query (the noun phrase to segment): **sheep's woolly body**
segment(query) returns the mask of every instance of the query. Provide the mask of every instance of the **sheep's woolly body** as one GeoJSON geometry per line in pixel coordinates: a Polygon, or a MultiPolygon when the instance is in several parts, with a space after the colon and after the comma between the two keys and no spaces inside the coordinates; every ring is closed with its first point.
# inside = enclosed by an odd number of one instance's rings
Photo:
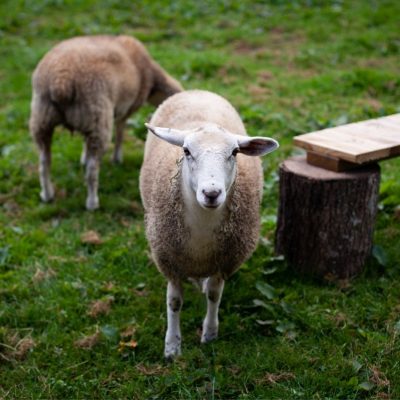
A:
{"type": "Polygon", "coordinates": [[[105,117],[102,117],[109,109],[116,121],[124,120],[137,109],[152,95],[152,91],[165,90],[165,94],[159,101],[181,90],[179,83],[165,73],[152,59],[142,44],[134,38],[123,36],[91,36],[73,38],[62,42],[47,53],[38,65],[33,75],[33,94],[31,122],[32,132],[36,131],[36,122],[43,124],[40,107],[45,106],[51,110],[46,122],[50,125],[62,124],[72,130],[76,130],[88,135],[98,129],[110,131],[110,126],[103,128],[105,117]]]}
{"type": "MultiPolygon", "coordinates": [[[[185,278],[203,278],[218,274],[226,279],[251,255],[257,244],[259,232],[259,206],[262,188],[262,174],[261,163],[258,157],[237,156],[237,176],[234,184],[229,193],[219,224],[208,223],[205,217],[201,227],[188,224],[191,211],[184,202],[181,184],[181,167],[182,149],[172,146],[149,133],[146,144],[145,157],[141,172],[141,191],[146,213],[146,230],[154,258],[158,267],[168,280],[176,282],[185,278]],[[199,229],[204,231],[203,251],[195,251],[196,240],[192,241],[194,234],[198,234],[199,229]],[[211,225],[214,229],[209,231],[211,225]]],[[[232,106],[220,96],[204,91],[188,91],[173,96],[160,106],[151,121],[151,125],[182,129],[190,129],[210,123],[214,123],[233,133],[246,135],[245,129],[239,116],[232,106]]],[[[210,211],[204,210],[205,215],[210,211]]]]}
{"type": "Polygon", "coordinates": [[[99,206],[97,191],[98,187],[99,162],[111,140],[114,121],[116,130],[113,161],[121,162],[123,133],[127,118],[146,101],[157,105],[170,96],[182,90],[181,85],[164,71],[150,56],[142,44],[134,38],[123,36],[89,36],[73,38],[62,42],[47,53],[38,65],[32,77],[33,94],[31,106],[30,131],[39,149],[39,172],[42,190],[40,195],[43,201],[50,201],[54,196],[54,190],[50,179],[51,143],[54,128],[61,124],[71,130],[81,132],[85,138],[85,145],[80,162],[86,165],[86,179],[88,187],[88,196],[86,202],[87,209],[92,210],[99,206]]]}

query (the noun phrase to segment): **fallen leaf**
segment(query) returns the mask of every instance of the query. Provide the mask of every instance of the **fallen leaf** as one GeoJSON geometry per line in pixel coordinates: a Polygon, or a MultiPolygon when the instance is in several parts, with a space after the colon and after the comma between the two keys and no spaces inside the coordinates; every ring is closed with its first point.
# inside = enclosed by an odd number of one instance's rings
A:
{"type": "Polygon", "coordinates": [[[338,312],[338,313],[332,316],[329,316],[329,320],[330,319],[335,323],[336,327],[344,327],[347,325],[352,323],[348,316],[345,314],[341,312],[338,312]]]}
{"type": "Polygon", "coordinates": [[[257,380],[256,381],[257,384],[261,384],[274,385],[279,382],[284,381],[290,380],[295,378],[295,374],[288,372],[284,372],[282,373],[276,373],[278,374],[271,373],[267,373],[261,378],[257,380]]]}
{"type": "Polygon", "coordinates": [[[324,276],[324,280],[330,283],[336,282],[337,280],[337,276],[329,272],[330,273],[328,273],[324,276]]]}
{"type": "Polygon", "coordinates": [[[269,81],[269,80],[273,79],[274,76],[272,72],[265,70],[261,70],[263,71],[259,71],[257,75],[260,81],[263,82],[269,81]]]}
{"type": "Polygon", "coordinates": [[[118,350],[119,352],[123,352],[128,349],[132,350],[136,348],[138,343],[134,340],[131,340],[127,342],[121,341],[119,343],[118,350]]]}
{"type": "Polygon", "coordinates": [[[369,368],[372,373],[372,377],[370,378],[373,383],[379,387],[388,387],[390,386],[390,382],[382,371],[381,371],[375,366],[370,366],[369,368]]]}
{"type": "Polygon", "coordinates": [[[67,192],[65,188],[61,189],[60,189],[56,191],[56,198],[61,199],[63,199],[67,197],[67,192]]]}
{"type": "Polygon", "coordinates": [[[98,300],[91,303],[90,307],[87,313],[90,317],[96,318],[101,315],[106,315],[110,312],[111,308],[111,305],[114,300],[114,297],[110,296],[105,299],[98,300]]]}
{"type": "Polygon", "coordinates": [[[35,273],[33,277],[32,276],[32,281],[35,283],[39,283],[43,281],[51,278],[57,275],[55,271],[54,270],[50,268],[46,270],[43,270],[39,268],[37,268],[35,273]]]}
{"type": "Polygon", "coordinates": [[[144,375],[149,376],[154,376],[154,375],[158,376],[162,376],[167,374],[168,370],[167,368],[162,366],[158,364],[151,366],[146,366],[142,364],[138,364],[136,367],[137,370],[144,375]]]}
{"type": "Polygon", "coordinates": [[[131,204],[131,209],[134,214],[139,214],[143,212],[143,208],[141,204],[142,203],[140,203],[136,201],[132,201],[131,204]]]}
{"type": "Polygon", "coordinates": [[[112,282],[106,282],[104,285],[104,290],[108,291],[112,291],[115,287],[114,283],[112,282]]]}
{"type": "Polygon", "coordinates": [[[386,400],[390,400],[391,398],[391,396],[387,393],[382,392],[378,392],[376,395],[376,398],[379,399],[386,400]]]}
{"type": "Polygon", "coordinates": [[[232,365],[232,366],[227,368],[228,371],[234,376],[236,376],[242,371],[240,367],[236,365],[232,365]]]}
{"type": "Polygon", "coordinates": [[[131,293],[132,292],[138,296],[139,297],[147,297],[149,292],[145,289],[141,290],[135,289],[131,289],[131,293]]]}
{"type": "Polygon", "coordinates": [[[130,222],[127,220],[123,218],[121,218],[120,222],[122,226],[123,226],[127,228],[131,226],[130,222]]]}
{"type": "Polygon", "coordinates": [[[349,279],[339,279],[337,282],[338,288],[343,291],[345,291],[351,288],[352,285],[351,284],[349,279]]]}
{"type": "Polygon", "coordinates": [[[67,262],[68,260],[69,259],[61,256],[53,255],[49,255],[47,258],[48,260],[62,262],[67,262]]]}
{"type": "Polygon", "coordinates": [[[81,242],[84,244],[89,244],[98,245],[103,243],[103,241],[100,236],[96,231],[92,230],[86,232],[81,235],[81,242]]]}
{"type": "Polygon", "coordinates": [[[7,215],[15,216],[19,214],[21,212],[21,208],[19,204],[15,201],[11,199],[10,199],[3,204],[3,206],[6,211],[7,215]]]}
{"type": "Polygon", "coordinates": [[[18,332],[13,332],[15,333],[6,335],[5,342],[1,344],[0,349],[1,349],[0,354],[1,358],[9,362],[17,360],[23,360],[27,355],[36,345],[33,339],[29,335],[21,339],[18,332]]]}
{"type": "Polygon", "coordinates": [[[136,328],[133,326],[129,326],[119,335],[123,338],[128,338],[132,337],[135,333],[136,332],[136,328]]]}
{"type": "Polygon", "coordinates": [[[101,332],[97,331],[92,335],[86,336],[81,339],[75,341],[74,343],[75,347],[85,349],[91,349],[100,342],[101,336],[101,332]]]}
{"type": "Polygon", "coordinates": [[[15,359],[21,360],[25,358],[29,351],[33,349],[36,345],[35,341],[30,337],[25,337],[18,342],[16,346],[16,351],[12,354],[15,359]]]}

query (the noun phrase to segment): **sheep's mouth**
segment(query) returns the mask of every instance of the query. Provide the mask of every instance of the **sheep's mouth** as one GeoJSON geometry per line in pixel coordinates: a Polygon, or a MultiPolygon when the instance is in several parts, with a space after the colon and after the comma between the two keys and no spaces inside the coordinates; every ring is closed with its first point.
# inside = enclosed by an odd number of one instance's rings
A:
{"type": "Polygon", "coordinates": [[[218,208],[220,204],[205,204],[204,207],[211,209],[213,209],[218,208]]]}

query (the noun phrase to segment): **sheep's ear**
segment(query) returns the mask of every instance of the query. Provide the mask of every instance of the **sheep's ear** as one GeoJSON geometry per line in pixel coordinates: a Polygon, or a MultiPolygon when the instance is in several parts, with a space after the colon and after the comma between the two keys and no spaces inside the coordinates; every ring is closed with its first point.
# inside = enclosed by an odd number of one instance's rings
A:
{"type": "Polygon", "coordinates": [[[271,138],[265,137],[255,137],[239,136],[238,134],[238,144],[240,149],[240,153],[250,156],[262,156],[271,152],[275,150],[279,147],[279,143],[275,140],[271,138]]]}
{"type": "Polygon", "coordinates": [[[186,135],[186,131],[179,130],[170,128],[159,127],[155,127],[148,125],[150,124],[145,123],[145,125],[148,129],[151,132],[159,138],[166,141],[171,144],[182,147],[184,143],[184,140],[186,135]]]}

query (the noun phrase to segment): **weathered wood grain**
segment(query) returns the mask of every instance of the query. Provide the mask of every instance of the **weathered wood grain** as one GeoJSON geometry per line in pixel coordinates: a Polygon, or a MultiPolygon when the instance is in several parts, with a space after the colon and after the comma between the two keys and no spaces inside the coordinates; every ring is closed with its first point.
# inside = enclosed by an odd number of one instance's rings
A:
{"type": "Polygon", "coordinates": [[[400,155],[400,114],[396,114],[390,116],[349,124],[301,135],[294,138],[295,145],[317,154],[324,156],[359,164],[364,164],[378,161],[400,155]]]}

